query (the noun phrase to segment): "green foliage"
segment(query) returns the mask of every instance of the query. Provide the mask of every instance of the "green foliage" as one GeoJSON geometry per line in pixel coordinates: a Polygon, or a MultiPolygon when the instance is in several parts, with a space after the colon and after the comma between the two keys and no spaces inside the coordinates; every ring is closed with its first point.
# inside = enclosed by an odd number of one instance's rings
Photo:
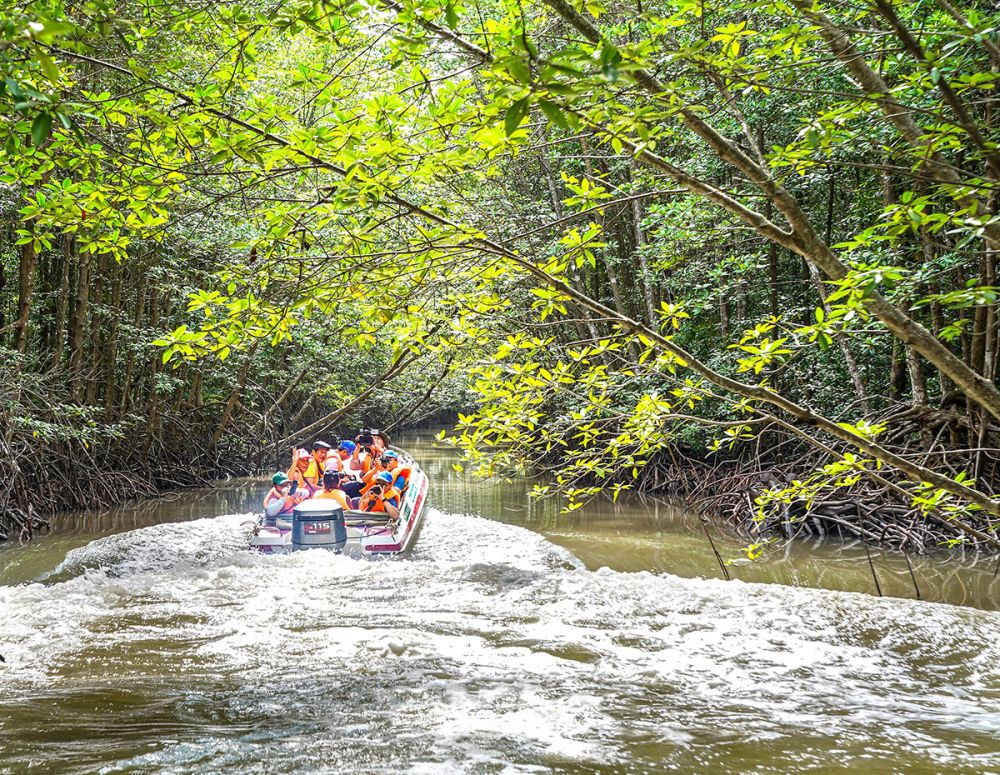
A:
{"type": "MultiPolygon", "coordinates": [[[[981,375],[993,367],[983,353],[998,302],[994,244],[998,136],[985,111],[999,80],[987,44],[999,21],[996,12],[962,7],[959,18],[921,3],[894,3],[899,23],[920,31],[921,56],[885,42],[889,21],[865,4],[822,9],[886,82],[886,93],[873,91],[836,60],[811,4],[775,2],[623,4],[584,2],[575,21],[545,4],[402,2],[386,6],[296,0],[275,10],[250,1],[209,8],[167,4],[33,3],[0,13],[0,162],[13,239],[3,256],[5,271],[38,255],[45,274],[26,334],[54,350],[60,294],[90,277],[101,282],[97,309],[84,309],[89,333],[114,320],[116,348],[89,400],[123,387],[158,412],[161,399],[183,406],[197,378],[226,403],[243,370],[267,374],[268,387],[247,401],[261,414],[293,372],[306,368],[303,389],[340,402],[406,355],[421,359],[379,411],[399,413],[439,374],[460,374],[469,391],[457,433],[474,469],[494,475],[541,464],[571,509],[604,489],[616,497],[677,449],[731,451],[759,441],[767,396],[780,395],[833,419],[832,434],[801,427],[801,416],[782,410],[779,420],[837,452],[828,466],[767,498],[807,501],[880,468],[878,453],[855,459],[850,434],[874,444],[890,433],[881,415],[928,392],[943,403],[956,379],[933,368],[898,385],[912,337],[890,334],[880,321],[877,304],[891,305],[947,343],[956,359],[981,375]],[[64,284],[52,271],[64,249],[71,276],[64,284]],[[842,268],[814,279],[801,257],[818,264],[842,268]],[[887,104],[913,122],[906,130],[886,115],[887,104]],[[126,279],[112,302],[115,267],[126,279]]],[[[954,504],[916,484],[913,497],[944,513],[954,504]]],[[[5,322],[17,317],[20,296],[5,286],[5,322]]]]}

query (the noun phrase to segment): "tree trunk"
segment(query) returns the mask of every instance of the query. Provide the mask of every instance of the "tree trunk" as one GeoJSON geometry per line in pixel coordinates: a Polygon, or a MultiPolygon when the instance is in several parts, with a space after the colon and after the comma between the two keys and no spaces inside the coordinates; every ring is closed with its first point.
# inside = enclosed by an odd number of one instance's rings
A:
{"type": "Polygon", "coordinates": [[[111,308],[111,315],[107,340],[107,350],[104,362],[104,409],[106,417],[110,420],[113,415],[116,397],[116,366],[118,342],[118,333],[121,315],[121,298],[123,266],[116,262],[114,269],[110,304],[111,308]]]}
{"type": "MultiPolygon", "coordinates": [[[[0,346],[4,345],[4,333],[7,327],[6,307],[6,303],[0,303],[0,346]]],[[[0,259],[0,300],[4,299],[7,285],[7,279],[5,263],[0,259]]],[[[11,244],[16,241],[15,236],[15,230],[12,221],[7,229],[8,237],[8,243],[11,244]]]]}
{"type": "MultiPolygon", "coordinates": [[[[658,320],[655,288],[656,282],[650,267],[645,249],[646,241],[644,232],[642,227],[643,211],[641,200],[637,196],[631,200],[632,224],[636,254],[638,258],[641,274],[640,283],[646,311],[648,324],[656,329],[658,320]]],[[[633,190],[633,195],[637,192],[633,190]]]]}
{"type": "MultiPolygon", "coordinates": [[[[136,360],[136,342],[132,342],[129,348],[124,376],[122,381],[121,400],[119,411],[119,416],[126,414],[129,410],[135,389],[133,384],[136,360]]],[[[135,331],[135,336],[140,337],[143,325],[148,281],[148,275],[141,267],[138,271],[140,276],[138,289],[135,294],[133,327],[135,331]]]]}
{"type": "Polygon", "coordinates": [[[911,395],[912,401],[915,406],[926,406],[929,404],[925,378],[919,357],[913,348],[904,345],[907,369],[909,376],[911,388],[911,395]]]}
{"type": "Polygon", "coordinates": [[[54,370],[58,370],[61,363],[66,341],[66,323],[69,310],[70,286],[70,274],[72,243],[72,238],[64,234],[61,245],[60,275],[58,297],[56,306],[53,339],[53,346],[51,363],[54,370]]]}
{"type": "Polygon", "coordinates": [[[96,405],[100,383],[99,376],[103,370],[106,355],[107,339],[105,328],[98,318],[106,302],[107,255],[102,253],[97,259],[96,274],[93,279],[93,302],[89,305],[88,326],[90,336],[86,337],[89,342],[90,348],[86,371],[87,375],[86,396],[86,404],[91,405],[96,405]]]}
{"type": "Polygon", "coordinates": [[[891,363],[888,390],[888,396],[891,401],[900,401],[905,393],[906,377],[906,370],[905,368],[906,360],[903,355],[903,344],[897,340],[893,340],[892,345],[891,363]]]}
{"type": "Polygon", "coordinates": [[[90,273],[92,258],[90,254],[79,254],[78,259],[77,291],[70,328],[70,347],[69,366],[73,400],[80,400],[83,376],[82,371],[86,329],[87,327],[90,284],[90,273]]]}
{"type": "MultiPolygon", "coordinates": [[[[930,303],[931,329],[935,336],[939,338],[946,324],[942,304],[935,300],[930,303]]],[[[923,259],[926,264],[931,265],[935,259],[934,245],[926,228],[920,227],[920,242],[923,259]]],[[[950,379],[938,370],[939,386],[939,403],[943,403],[946,396],[952,391],[954,387],[950,379]]],[[[940,287],[937,281],[934,281],[929,289],[933,295],[940,292],[940,287]]]]}
{"type": "Polygon", "coordinates": [[[15,336],[15,348],[19,354],[24,354],[27,349],[35,270],[37,257],[33,242],[29,242],[20,246],[18,312],[15,336]]]}
{"type": "Polygon", "coordinates": [[[237,382],[228,399],[219,423],[208,445],[209,453],[214,452],[229,424],[235,407],[240,395],[245,387],[250,368],[252,364],[254,355],[260,340],[257,340],[247,354],[246,359],[239,372],[237,382]]]}
{"type": "MultiPolygon", "coordinates": [[[[161,360],[158,353],[154,352],[150,354],[149,365],[149,384],[147,420],[148,436],[145,454],[148,458],[148,451],[153,438],[157,435],[159,420],[159,393],[157,387],[161,360]]],[[[154,284],[150,294],[149,326],[154,330],[159,326],[160,316],[160,295],[159,288],[154,284]]]]}

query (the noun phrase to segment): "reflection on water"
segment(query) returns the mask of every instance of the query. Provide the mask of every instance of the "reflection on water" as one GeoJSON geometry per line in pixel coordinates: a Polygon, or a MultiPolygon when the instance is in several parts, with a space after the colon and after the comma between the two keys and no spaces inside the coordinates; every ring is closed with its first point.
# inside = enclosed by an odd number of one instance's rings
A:
{"type": "MultiPolygon", "coordinates": [[[[596,505],[565,516],[552,503],[526,503],[526,483],[477,483],[451,470],[451,458],[422,439],[402,441],[423,460],[435,483],[432,508],[412,557],[393,561],[355,561],[319,550],[267,558],[244,551],[242,527],[266,486],[237,481],[214,493],[198,493],[89,516],[29,547],[0,550],[0,706],[0,772],[138,773],[265,772],[732,772],[987,772],[1000,770],[996,731],[1000,726],[1000,613],[806,587],[816,585],[871,590],[864,550],[799,546],[760,565],[734,567],[741,581],[723,582],[699,525],[682,511],[655,504],[596,505]],[[746,584],[749,578],[803,585],[746,584]],[[14,584],[41,575],[42,583],[14,584]]],[[[986,571],[921,559],[913,565],[923,592],[992,608],[996,599],[986,571]]],[[[894,584],[901,559],[875,556],[882,585],[894,584]]],[[[718,536],[720,550],[735,557],[740,542],[718,536]]]]}
{"type": "MultiPolygon", "coordinates": [[[[454,454],[423,435],[404,440],[431,475],[435,505],[451,512],[481,514],[512,524],[528,527],[569,550],[592,570],[603,566],[622,571],[662,571],[686,577],[723,578],[700,520],[683,508],[652,498],[621,497],[618,503],[598,499],[569,514],[560,514],[559,504],[553,500],[540,501],[529,499],[530,483],[523,479],[507,482],[481,481],[453,469],[454,454]]],[[[730,576],[744,581],[777,583],[876,594],[876,588],[865,547],[859,542],[844,544],[832,540],[799,541],[772,552],[765,559],[749,563],[742,550],[747,542],[712,525],[712,537],[724,558],[735,563],[729,566],[730,576]]],[[[995,610],[1000,609],[1000,578],[997,558],[971,555],[963,558],[957,555],[911,556],[871,549],[870,554],[883,595],[915,599],[918,588],[922,600],[967,605],[995,610]]]]}

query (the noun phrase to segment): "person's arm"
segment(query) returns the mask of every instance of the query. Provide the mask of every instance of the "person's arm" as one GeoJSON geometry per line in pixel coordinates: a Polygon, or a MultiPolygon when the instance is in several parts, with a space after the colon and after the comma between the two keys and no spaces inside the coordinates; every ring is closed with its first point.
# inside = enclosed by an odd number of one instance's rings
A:
{"type": "Polygon", "coordinates": [[[398,518],[399,514],[400,492],[394,488],[390,488],[382,492],[381,496],[384,510],[390,517],[394,519],[398,518]]]}
{"type": "Polygon", "coordinates": [[[370,511],[377,501],[377,493],[370,490],[362,494],[359,501],[359,509],[366,512],[370,511]]]}

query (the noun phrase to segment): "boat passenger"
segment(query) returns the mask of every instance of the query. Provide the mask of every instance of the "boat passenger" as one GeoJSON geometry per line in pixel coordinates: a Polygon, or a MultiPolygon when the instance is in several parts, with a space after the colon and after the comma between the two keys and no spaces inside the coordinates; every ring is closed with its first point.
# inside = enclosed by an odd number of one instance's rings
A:
{"type": "Polygon", "coordinates": [[[331,449],[330,445],[323,441],[317,441],[312,446],[312,457],[305,475],[305,479],[315,490],[320,488],[322,484],[322,477],[325,470],[325,462],[328,454],[331,449]]]}
{"type": "Polygon", "coordinates": [[[363,485],[362,494],[373,484],[377,475],[383,471],[386,470],[381,457],[378,457],[373,460],[370,467],[362,476],[361,480],[363,485]]]}
{"type": "Polygon", "coordinates": [[[337,455],[340,459],[346,477],[341,483],[341,487],[349,497],[356,498],[360,496],[362,487],[362,478],[365,472],[354,458],[357,446],[353,441],[343,439],[338,446],[337,455]]]}
{"type": "Polygon", "coordinates": [[[388,472],[392,475],[392,484],[401,494],[408,483],[411,472],[411,467],[401,465],[397,453],[389,449],[377,459],[373,467],[363,478],[364,485],[361,491],[362,495],[370,490],[379,473],[388,472]]]}
{"type": "Polygon", "coordinates": [[[382,466],[393,476],[393,487],[402,493],[407,485],[412,471],[410,467],[402,464],[397,454],[391,450],[387,450],[382,454],[381,459],[382,466]]]}
{"type": "Polygon", "coordinates": [[[373,434],[367,431],[363,431],[355,438],[355,450],[351,457],[356,459],[365,473],[370,472],[375,466],[375,462],[380,458],[382,453],[385,449],[385,445],[381,436],[373,434]]]}
{"type": "Polygon", "coordinates": [[[346,510],[351,510],[351,505],[347,496],[340,486],[343,474],[339,471],[328,471],[324,473],[323,482],[324,487],[313,496],[314,499],[332,499],[340,505],[346,510]]]}
{"type": "Polygon", "coordinates": [[[393,478],[389,472],[380,472],[377,476],[372,489],[360,498],[358,506],[360,510],[373,513],[385,513],[394,518],[399,516],[400,493],[392,485],[393,478]]]}
{"type": "Polygon", "coordinates": [[[287,476],[291,481],[296,483],[297,487],[311,495],[314,490],[307,481],[305,476],[309,466],[311,458],[308,451],[305,448],[293,449],[292,458],[292,465],[288,471],[287,476]]]}
{"type": "Polygon", "coordinates": [[[264,523],[273,525],[276,518],[281,517],[291,516],[295,507],[307,496],[298,492],[293,483],[283,472],[277,472],[272,477],[272,487],[265,496],[263,503],[266,518],[264,523]]]}

